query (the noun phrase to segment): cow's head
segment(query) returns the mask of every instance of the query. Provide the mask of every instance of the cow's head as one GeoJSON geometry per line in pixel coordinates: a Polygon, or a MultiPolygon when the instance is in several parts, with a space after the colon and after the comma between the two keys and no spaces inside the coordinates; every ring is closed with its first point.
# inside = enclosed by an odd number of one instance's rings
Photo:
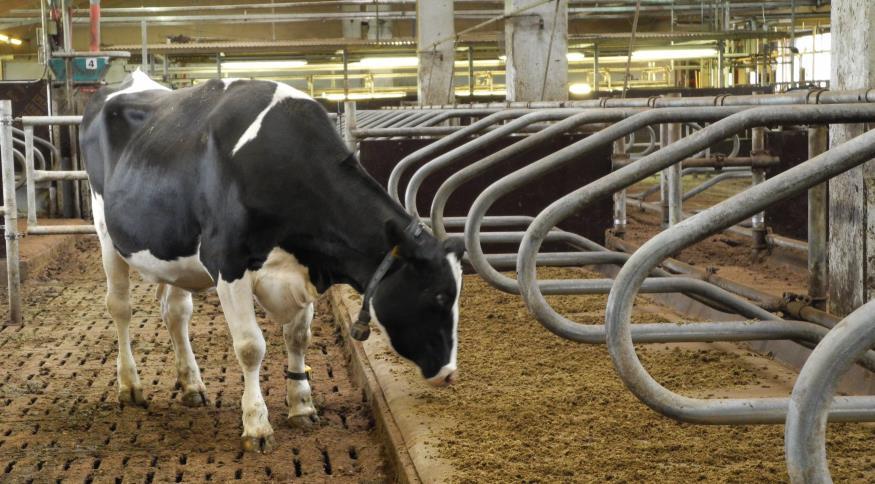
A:
{"type": "Polygon", "coordinates": [[[424,378],[433,385],[446,386],[455,380],[458,338],[459,302],[462,280],[461,261],[465,246],[461,239],[451,238],[441,242],[421,228],[412,230],[390,222],[386,227],[388,240],[397,247],[394,263],[377,287],[372,297],[370,310],[372,318],[384,328],[395,351],[418,366],[424,378]]]}

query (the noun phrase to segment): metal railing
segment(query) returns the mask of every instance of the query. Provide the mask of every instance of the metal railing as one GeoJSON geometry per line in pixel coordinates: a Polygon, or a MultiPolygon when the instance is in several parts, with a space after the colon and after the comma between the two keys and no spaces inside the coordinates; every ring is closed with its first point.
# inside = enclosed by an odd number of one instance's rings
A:
{"type": "Polygon", "coordinates": [[[43,167],[49,168],[42,154],[34,147],[37,143],[48,146],[56,158],[60,159],[60,154],[56,147],[34,136],[34,127],[39,126],[66,125],[77,125],[81,123],[82,116],[25,116],[20,119],[23,129],[19,130],[12,126],[13,121],[11,101],[1,100],[0,105],[0,148],[2,154],[4,232],[6,243],[7,284],[9,307],[8,324],[18,325],[22,324],[21,303],[21,289],[19,239],[25,235],[82,234],[95,233],[94,225],[53,225],[39,226],[37,216],[36,192],[38,183],[67,180],[88,180],[85,170],[71,171],[61,171],[36,168],[36,160],[40,160],[43,167]],[[16,132],[21,132],[24,137],[23,143],[24,147],[23,159],[24,163],[23,181],[26,191],[27,216],[25,231],[20,231],[18,225],[18,209],[16,201],[16,188],[13,145],[16,141],[12,135],[16,132]]]}
{"type": "MultiPolygon", "coordinates": [[[[503,291],[521,294],[530,312],[549,330],[567,339],[594,344],[607,344],[616,369],[629,389],[652,409],[681,421],[715,424],[773,424],[787,422],[786,443],[788,464],[793,482],[820,482],[828,478],[823,440],[826,421],[875,421],[875,396],[832,398],[840,375],[855,362],[875,372],[875,302],[868,304],[837,325],[837,319],[805,303],[781,299],[710,275],[704,276],[679,261],[666,262],[669,255],[722,230],[745,231],[758,244],[767,240],[762,210],[775,201],[809,190],[809,243],[769,237],[769,243],[808,250],[810,277],[809,292],[815,304],[825,296],[826,264],[825,181],[875,156],[875,130],[827,151],[826,124],[875,122],[875,90],[836,92],[817,90],[777,95],[634,99],[557,103],[499,103],[411,108],[409,112],[485,109],[497,110],[472,124],[447,130],[446,136],[404,158],[391,173],[389,191],[398,201],[402,175],[420,163],[405,191],[405,209],[419,217],[416,202],[420,186],[440,169],[457,166],[462,158],[509,135],[521,135],[516,142],[457,169],[440,186],[432,202],[430,224],[436,236],[447,237],[463,223],[469,262],[486,281],[503,291]],[[698,399],[675,394],[658,384],[638,362],[633,343],[768,340],[793,340],[814,350],[796,384],[792,398],[698,399]],[[560,231],[556,225],[600,199],[618,194],[642,180],[692,159],[708,154],[708,148],[730,137],[737,146],[737,136],[748,129],[752,136],[752,155],[745,157],[731,156],[744,171],[728,171],[685,193],[676,189],[673,223],[632,254],[611,251],[577,234],[560,231]],[[522,189],[564,164],[585,162],[587,154],[610,143],[614,145],[615,171],[553,202],[536,216],[486,216],[493,202],[515,190],[522,189]],[[610,126],[498,179],[478,194],[466,217],[443,217],[448,198],[465,182],[504,161],[584,124],[609,122],[610,126]],[[726,312],[734,312],[750,320],[679,324],[630,324],[631,307],[637,293],[679,292],[726,312]],[[763,168],[777,161],[764,152],[764,126],[808,124],[810,160],[766,181],[763,168]],[[544,295],[609,293],[605,325],[581,324],[565,318],[549,305],[544,295]],[[625,146],[631,133],[659,125],[712,122],[681,139],[662,137],[662,148],[629,161],[625,146]],[[683,214],[679,203],[725,180],[752,177],[754,184],[742,193],[696,215],[683,214]],[[621,267],[614,280],[537,280],[539,266],[610,264],[621,267]],[[520,241],[518,254],[484,254],[480,243],[520,241]],[[539,253],[543,242],[560,241],[580,252],[539,253]],[[519,232],[483,232],[487,228],[522,227],[527,227],[521,238],[519,232]],[[781,310],[792,318],[804,317],[811,322],[780,318],[769,311],[781,310]],[[498,272],[512,267],[515,259],[517,280],[498,272]],[[753,230],[735,225],[749,219],[753,230]]],[[[352,134],[373,136],[392,128],[390,122],[386,127],[352,134]]],[[[439,136],[410,130],[408,136],[439,136]]],[[[394,119],[430,119],[412,114],[394,119]]],[[[709,166],[710,158],[691,162],[709,166]]],[[[679,185],[680,168],[676,168],[675,188],[679,185]]]]}

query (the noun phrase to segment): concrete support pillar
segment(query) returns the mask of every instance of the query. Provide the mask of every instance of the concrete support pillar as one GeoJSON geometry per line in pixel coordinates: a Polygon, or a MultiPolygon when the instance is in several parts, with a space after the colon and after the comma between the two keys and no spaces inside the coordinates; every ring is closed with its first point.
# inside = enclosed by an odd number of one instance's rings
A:
{"type": "MultiPolygon", "coordinates": [[[[875,296],[875,280],[875,164],[871,161],[829,181],[829,307],[835,314],[847,314],[875,296]]],[[[870,0],[833,0],[831,14],[832,40],[831,89],[839,90],[875,87],[875,4],[870,0]]],[[[866,128],[862,125],[833,125],[830,130],[830,146],[836,146],[863,133],[866,128]]]]}
{"type": "Polygon", "coordinates": [[[517,9],[533,4],[532,0],[505,0],[505,14],[511,15],[505,22],[506,72],[507,101],[563,101],[568,99],[567,74],[567,0],[553,0],[536,7],[514,14],[517,9]]]}
{"type": "Polygon", "coordinates": [[[455,43],[450,39],[455,35],[453,9],[453,0],[417,0],[417,39],[419,63],[418,70],[418,99],[421,104],[445,104],[453,102],[454,97],[453,80],[455,43]]]}

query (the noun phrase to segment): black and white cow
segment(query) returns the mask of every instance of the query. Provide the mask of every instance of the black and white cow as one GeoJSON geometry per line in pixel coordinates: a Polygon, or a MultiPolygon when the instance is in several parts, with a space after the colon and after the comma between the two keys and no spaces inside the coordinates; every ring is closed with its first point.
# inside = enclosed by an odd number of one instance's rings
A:
{"type": "Polygon", "coordinates": [[[107,279],[107,308],[119,331],[118,394],[121,404],[146,405],[132,352],[130,335],[129,268],[133,267],[147,280],[157,282],[161,313],[172,338],[183,404],[206,404],[205,388],[187,335],[192,310],[192,291],[217,290],[244,378],[242,404],[244,449],[265,452],[273,446],[273,437],[259,383],[259,371],[266,345],[255,316],[254,299],[282,328],[288,356],[287,385],[288,421],[305,426],[317,420],[305,372],[304,355],[309,339],[315,297],[333,284],[348,283],[362,292],[381,268],[367,312],[383,326],[395,351],[416,364],[429,383],[443,386],[455,380],[462,245],[460,239],[440,242],[416,224],[362,168],[342,142],[322,106],[303,93],[279,82],[216,79],[194,87],[171,91],[137,70],[117,89],[98,90],[86,108],[80,138],[92,191],[93,210],[107,279]]]}

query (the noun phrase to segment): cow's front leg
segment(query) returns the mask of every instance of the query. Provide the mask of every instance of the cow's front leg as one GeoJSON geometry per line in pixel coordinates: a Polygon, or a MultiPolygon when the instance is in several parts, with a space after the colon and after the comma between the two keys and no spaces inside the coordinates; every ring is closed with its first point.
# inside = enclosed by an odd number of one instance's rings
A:
{"type": "Polygon", "coordinates": [[[220,279],[217,285],[217,291],[231,334],[235,352],[243,373],[244,381],[244,389],[241,406],[243,426],[242,443],[244,450],[266,453],[272,450],[274,443],[273,430],[268,420],[268,411],[261,392],[259,381],[260,366],[265,353],[265,341],[261,331],[257,324],[254,307],[252,280],[248,271],[242,277],[231,282],[220,279]]]}
{"type": "Polygon", "coordinates": [[[270,318],[282,326],[284,341],[288,357],[286,372],[286,402],[289,408],[288,421],[292,426],[305,427],[318,422],[317,413],[313,402],[304,359],[311,335],[310,324],[313,318],[315,291],[309,284],[305,268],[299,264],[293,256],[276,248],[255,276],[255,291],[258,302],[265,310],[270,318]]]}
{"type": "Polygon", "coordinates": [[[177,384],[182,392],[182,403],[187,406],[202,406],[207,403],[206,390],[190,344],[188,327],[192,314],[193,305],[191,292],[166,284],[158,284],[157,295],[160,305],[162,317],[168,329],[174,350],[177,372],[177,384]]]}
{"type": "Polygon", "coordinates": [[[286,373],[287,397],[287,404],[289,408],[288,421],[292,426],[306,427],[318,422],[317,413],[312,398],[305,362],[305,354],[311,338],[310,326],[314,315],[314,305],[311,301],[307,306],[298,310],[283,326],[283,335],[288,357],[288,364],[286,373]]]}

